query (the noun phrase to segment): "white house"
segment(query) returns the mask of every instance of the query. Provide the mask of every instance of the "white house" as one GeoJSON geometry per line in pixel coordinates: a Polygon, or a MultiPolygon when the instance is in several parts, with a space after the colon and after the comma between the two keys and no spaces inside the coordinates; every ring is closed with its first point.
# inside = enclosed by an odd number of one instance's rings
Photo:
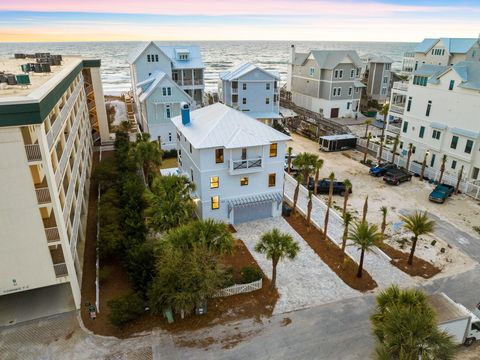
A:
{"type": "Polygon", "coordinates": [[[450,66],[424,65],[415,70],[406,90],[405,101],[400,134],[401,147],[405,150],[411,142],[414,148],[412,159],[421,162],[427,152],[427,166],[436,169],[440,169],[443,155],[447,155],[446,173],[457,174],[462,165],[464,166],[464,178],[471,180],[480,180],[480,122],[477,117],[480,112],[480,61],[462,61],[450,66]]]}
{"type": "Polygon", "coordinates": [[[227,105],[243,112],[250,116],[266,123],[271,124],[273,119],[281,118],[279,111],[279,92],[278,83],[280,80],[280,75],[275,71],[267,71],[251,63],[244,63],[228,71],[220,73],[219,90],[220,101],[227,105]]]}
{"type": "Polygon", "coordinates": [[[292,100],[296,105],[318,113],[328,118],[353,117],[358,113],[361,96],[361,89],[366,86],[360,81],[362,63],[356,51],[352,50],[313,50],[306,53],[297,53],[292,44],[288,67],[287,86],[287,91],[290,91],[292,100]]]}
{"type": "Polygon", "coordinates": [[[138,101],[137,106],[140,117],[139,117],[143,131],[150,134],[152,140],[158,140],[162,148],[166,150],[175,149],[177,144],[175,135],[176,131],[171,119],[180,114],[180,104],[185,102],[194,107],[194,100],[184,92],[165,72],[155,71],[149,78],[137,84],[137,89],[138,101]]]}
{"type": "Polygon", "coordinates": [[[392,79],[391,67],[393,60],[386,56],[381,56],[368,54],[361,57],[364,64],[363,78],[367,85],[364,89],[366,98],[375,100],[381,103],[385,103],[389,98],[392,79]]]}
{"type": "Polygon", "coordinates": [[[202,218],[211,218],[231,223],[239,223],[261,218],[281,215],[283,194],[285,147],[290,137],[244,114],[221,103],[218,103],[190,112],[187,105],[182,110],[182,115],[172,119],[177,131],[179,169],[197,185],[193,195],[196,199],[198,216],[202,218]]]}

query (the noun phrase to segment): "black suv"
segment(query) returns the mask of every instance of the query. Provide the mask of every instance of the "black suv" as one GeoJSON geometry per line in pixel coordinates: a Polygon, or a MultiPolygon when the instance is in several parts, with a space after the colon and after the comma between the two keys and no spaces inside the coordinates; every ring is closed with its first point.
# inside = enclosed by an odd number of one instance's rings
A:
{"type": "Polygon", "coordinates": [[[400,168],[396,169],[389,170],[385,175],[384,174],[383,180],[388,183],[394,185],[398,185],[403,182],[411,180],[412,176],[407,170],[400,168]]]}
{"type": "MultiPolygon", "coordinates": [[[[321,194],[328,194],[329,192],[330,184],[330,180],[328,179],[320,179],[322,180],[318,180],[317,187],[317,192],[321,194]]],[[[345,185],[343,182],[339,181],[334,181],[333,184],[333,194],[338,194],[343,196],[345,193],[345,185]]],[[[309,179],[308,186],[307,186],[309,190],[314,190],[314,179],[315,178],[311,177],[309,179]]],[[[349,193],[352,193],[352,189],[351,186],[349,189],[349,193]]]]}

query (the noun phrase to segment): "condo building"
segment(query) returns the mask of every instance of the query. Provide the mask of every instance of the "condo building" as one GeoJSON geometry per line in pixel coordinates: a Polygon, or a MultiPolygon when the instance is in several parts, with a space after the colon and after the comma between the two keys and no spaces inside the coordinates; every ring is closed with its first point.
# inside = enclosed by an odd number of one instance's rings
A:
{"type": "MultiPolygon", "coordinates": [[[[40,292],[53,304],[63,299],[78,309],[81,305],[80,295],[85,237],[87,206],[94,140],[109,141],[109,133],[102,86],[100,76],[100,60],[88,60],[77,57],[65,57],[54,65],[38,72],[25,64],[27,60],[20,55],[15,59],[0,59],[0,71],[13,73],[7,82],[0,81],[0,186],[0,304],[20,304],[22,297],[34,299],[40,292]]],[[[9,311],[14,318],[15,310],[11,307],[9,311]]]]}
{"type": "Polygon", "coordinates": [[[285,153],[286,143],[290,137],[241,112],[220,103],[217,103],[191,112],[186,103],[182,108],[182,115],[174,118],[173,122],[177,130],[179,171],[189,178],[197,186],[193,194],[197,213],[201,219],[211,218],[234,224],[269,217],[280,216],[282,209],[285,153]]]}

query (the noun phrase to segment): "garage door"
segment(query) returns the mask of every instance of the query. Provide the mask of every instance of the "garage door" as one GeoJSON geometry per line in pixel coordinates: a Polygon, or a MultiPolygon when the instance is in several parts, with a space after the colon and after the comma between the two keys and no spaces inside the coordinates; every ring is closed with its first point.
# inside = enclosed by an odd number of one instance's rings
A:
{"type": "Polygon", "coordinates": [[[259,219],[271,217],[272,215],[272,202],[266,202],[262,203],[251,204],[243,206],[235,206],[233,210],[234,214],[234,224],[238,224],[259,219]]]}

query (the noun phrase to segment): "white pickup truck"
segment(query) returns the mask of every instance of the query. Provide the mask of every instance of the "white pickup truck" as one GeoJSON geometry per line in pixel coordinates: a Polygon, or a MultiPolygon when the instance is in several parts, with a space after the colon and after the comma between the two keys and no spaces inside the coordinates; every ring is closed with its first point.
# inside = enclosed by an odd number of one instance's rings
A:
{"type": "Polygon", "coordinates": [[[480,303],[473,312],[469,310],[462,305],[455,302],[442,292],[429,296],[428,302],[436,312],[438,325],[440,329],[451,335],[457,344],[464,344],[465,346],[469,346],[477,340],[480,340],[480,303]]]}

